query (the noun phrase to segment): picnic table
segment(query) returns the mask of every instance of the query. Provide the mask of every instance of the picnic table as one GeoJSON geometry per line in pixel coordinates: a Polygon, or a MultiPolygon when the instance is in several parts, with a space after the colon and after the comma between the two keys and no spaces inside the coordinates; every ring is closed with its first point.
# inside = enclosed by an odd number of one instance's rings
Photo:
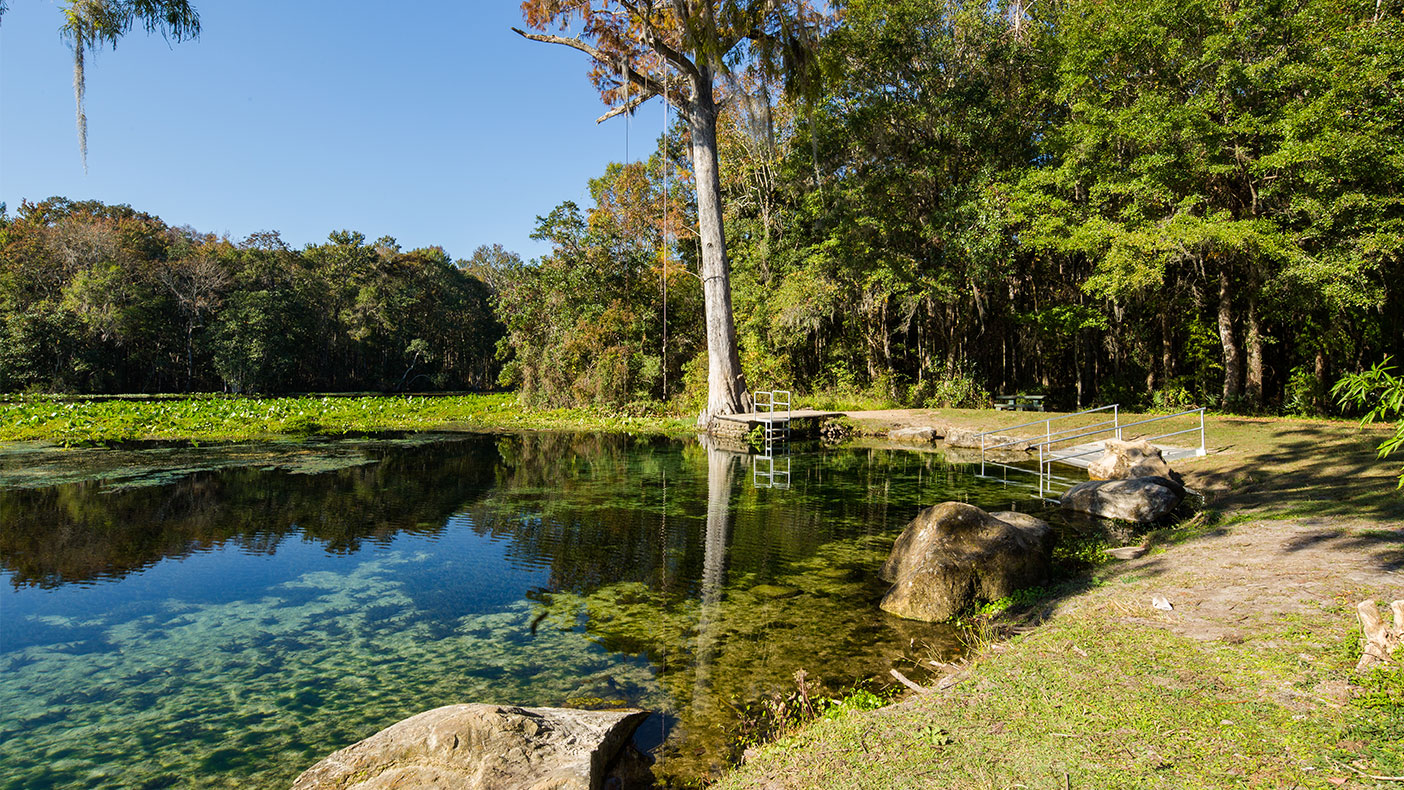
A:
{"type": "Polygon", "coordinates": [[[1046,396],[1040,395],[1015,394],[994,396],[994,409],[999,410],[1034,411],[1044,411],[1044,400],[1046,396]]]}

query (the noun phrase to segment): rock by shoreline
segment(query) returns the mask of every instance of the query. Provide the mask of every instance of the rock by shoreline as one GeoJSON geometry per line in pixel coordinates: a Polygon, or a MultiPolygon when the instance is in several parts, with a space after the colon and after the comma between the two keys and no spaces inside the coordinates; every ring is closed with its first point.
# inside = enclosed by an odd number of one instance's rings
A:
{"type": "Polygon", "coordinates": [[[521,788],[525,790],[599,790],[609,779],[611,788],[626,790],[653,786],[646,759],[632,747],[632,733],[650,713],[636,709],[593,711],[559,708],[529,708],[481,704],[460,704],[436,708],[401,721],[357,743],[329,755],[299,776],[292,786],[293,790],[420,790],[451,788],[521,788]]]}

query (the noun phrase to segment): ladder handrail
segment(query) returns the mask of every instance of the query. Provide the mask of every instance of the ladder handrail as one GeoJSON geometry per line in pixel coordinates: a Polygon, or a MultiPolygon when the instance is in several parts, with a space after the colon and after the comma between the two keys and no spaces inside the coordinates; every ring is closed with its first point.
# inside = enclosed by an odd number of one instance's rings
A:
{"type": "Polygon", "coordinates": [[[770,458],[777,443],[788,453],[790,434],[792,395],[790,390],[759,390],[752,393],[754,413],[757,422],[764,426],[763,438],[765,450],[764,458],[770,458]],[[777,413],[776,408],[782,404],[784,408],[784,413],[777,413]],[[765,407],[766,411],[762,412],[761,407],[765,407]]]}
{"type": "Polygon", "coordinates": [[[788,390],[769,390],[765,391],[755,391],[752,396],[756,415],[762,413],[760,408],[765,407],[767,413],[773,415],[780,404],[784,406],[785,419],[789,419],[789,415],[792,410],[792,393],[788,390]],[[779,398],[780,394],[784,396],[783,399],[779,398]],[[764,401],[761,400],[764,395],[764,401]]]}

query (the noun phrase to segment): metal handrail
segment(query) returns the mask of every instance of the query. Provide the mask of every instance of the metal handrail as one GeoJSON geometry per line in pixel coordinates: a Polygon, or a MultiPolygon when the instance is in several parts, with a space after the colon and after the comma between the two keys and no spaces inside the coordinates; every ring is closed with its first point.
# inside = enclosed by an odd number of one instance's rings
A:
{"type": "Polygon", "coordinates": [[[1202,417],[1204,413],[1204,407],[1199,407],[1194,409],[1190,409],[1168,415],[1164,415],[1122,424],[1122,428],[1152,423],[1197,413],[1202,417]]]}
{"type": "Polygon", "coordinates": [[[785,418],[789,420],[789,415],[792,410],[792,392],[787,390],[771,390],[769,391],[756,391],[753,395],[755,412],[760,415],[762,406],[766,408],[766,412],[773,415],[778,405],[784,405],[785,418]],[[780,394],[784,396],[783,399],[779,398],[780,394]]]}
{"type": "Polygon", "coordinates": [[[767,458],[770,454],[774,443],[781,442],[787,447],[789,442],[792,405],[792,392],[787,390],[771,390],[753,392],[753,402],[757,421],[765,426],[764,439],[767,458]],[[777,414],[776,409],[780,405],[784,406],[784,414],[777,414]],[[767,411],[761,412],[763,406],[767,411]]]}
{"type": "MultiPolygon", "coordinates": [[[[1119,432],[1119,429],[1126,428],[1125,424],[1120,424],[1115,428],[1096,428],[1093,430],[1086,430],[1080,433],[1056,438],[1046,437],[1043,441],[1024,440],[1030,442],[1027,446],[1030,449],[1041,448],[1049,446],[1056,443],[1070,441],[1095,435],[1106,432],[1119,432]]],[[[1000,446],[994,446],[989,449],[996,449],[1000,446]]],[[[1104,425],[1107,423],[1102,423],[1099,425],[1104,425]]]]}
{"type": "Polygon", "coordinates": [[[1199,427],[1142,438],[1148,442],[1196,432],[1200,433],[1200,445],[1196,452],[1198,456],[1206,455],[1205,426],[1205,409],[1201,407],[1135,421],[1130,423],[1121,423],[1119,419],[1119,404],[1112,405],[999,429],[1004,431],[1041,424],[1045,427],[1045,435],[1042,440],[1030,437],[988,445],[986,438],[997,431],[989,431],[977,434],[981,440],[981,477],[986,477],[986,465],[1025,472],[1034,473],[1030,470],[990,461],[986,457],[987,451],[1021,444],[1027,451],[1038,450],[1037,473],[1039,480],[1037,488],[1041,499],[1053,479],[1065,480],[1051,474],[1051,465],[1056,461],[1061,462],[1105,451],[1099,448],[1073,453],[1063,454],[1053,449],[1053,445],[1103,433],[1112,433],[1118,439],[1122,438],[1124,429],[1195,414],[1199,416],[1199,427]],[[1112,420],[1056,431],[1051,431],[1051,422],[1074,416],[1107,410],[1114,412],[1112,420]]]}
{"type": "Polygon", "coordinates": [[[1073,413],[999,428],[977,434],[981,442],[981,477],[985,476],[987,464],[1029,472],[1020,468],[987,461],[987,451],[1020,444],[1030,450],[1037,446],[1039,453],[1037,474],[1039,498],[1043,497],[1054,477],[1049,469],[1051,461],[1045,459],[1044,447],[1056,441],[1063,441],[1087,434],[1088,428],[1096,428],[1091,433],[1111,432],[1120,438],[1119,403],[1083,410],[1073,413]],[[1032,437],[1007,441],[991,446],[987,444],[988,437],[994,434],[1042,424],[1045,429],[1044,439],[1040,442],[1032,437]],[[1110,410],[1113,418],[1090,425],[1064,429],[1054,432],[1051,427],[1053,422],[1110,410]],[[1064,434],[1083,432],[1070,437],[1064,434]]]}
{"type": "MultiPolygon", "coordinates": [[[[1204,409],[1200,408],[1187,410],[1173,414],[1160,416],[1128,423],[1119,423],[1119,433],[1127,428],[1156,422],[1197,413],[1202,416],[1204,409]]],[[[1082,438],[1104,432],[1106,429],[1086,431],[1078,434],[1056,438],[1046,437],[1043,441],[1028,444],[1029,449],[1053,444],[1059,442],[1082,438]]],[[[1143,437],[1148,441],[1198,431],[1202,433],[1203,427],[1201,421],[1201,427],[1149,437],[1143,437]]],[[[1032,439],[1026,439],[999,445],[991,446],[987,449],[994,449],[1011,444],[1016,444],[1027,441],[1032,443],[1032,439]]],[[[1105,425],[1105,421],[1096,425],[1105,425]]]]}
{"type": "Polygon", "coordinates": [[[1119,404],[1111,404],[1111,405],[1084,410],[1069,414],[1037,420],[1026,423],[1003,427],[976,434],[980,437],[997,433],[1035,425],[1040,425],[1074,417],[1106,410],[1111,410],[1115,413],[1119,411],[1119,404]]]}
{"type": "MultiPolygon", "coordinates": [[[[1106,430],[1100,426],[1112,425],[1117,428],[1125,426],[1114,419],[1075,428],[1066,429],[1056,432],[1046,433],[1045,438],[1042,444],[1047,444],[1102,432],[1106,430]],[[1061,436],[1074,431],[1085,431],[1073,436],[1063,437],[1061,436]]],[[[1022,444],[1032,441],[1034,437],[1029,437],[1010,441],[995,445],[989,445],[985,448],[991,450],[1018,444],[1022,444]]],[[[1036,446],[1029,443],[1028,448],[1036,446]]]]}

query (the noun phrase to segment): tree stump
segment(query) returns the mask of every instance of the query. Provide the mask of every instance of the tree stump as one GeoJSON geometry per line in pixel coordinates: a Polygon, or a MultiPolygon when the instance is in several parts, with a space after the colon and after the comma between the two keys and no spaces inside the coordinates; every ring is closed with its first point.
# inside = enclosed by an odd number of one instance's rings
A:
{"type": "Polygon", "coordinates": [[[1388,662],[1404,640],[1404,600],[1396,600],[1390,606],[1393,618],[1393,626],[1386,625],[1375,600],[1366,600],[1357,604],[1357,615],[1361,627],[1364,643],[1360,660],[1355,671],[1362,674],[1377,664],[1388,662]]]}

